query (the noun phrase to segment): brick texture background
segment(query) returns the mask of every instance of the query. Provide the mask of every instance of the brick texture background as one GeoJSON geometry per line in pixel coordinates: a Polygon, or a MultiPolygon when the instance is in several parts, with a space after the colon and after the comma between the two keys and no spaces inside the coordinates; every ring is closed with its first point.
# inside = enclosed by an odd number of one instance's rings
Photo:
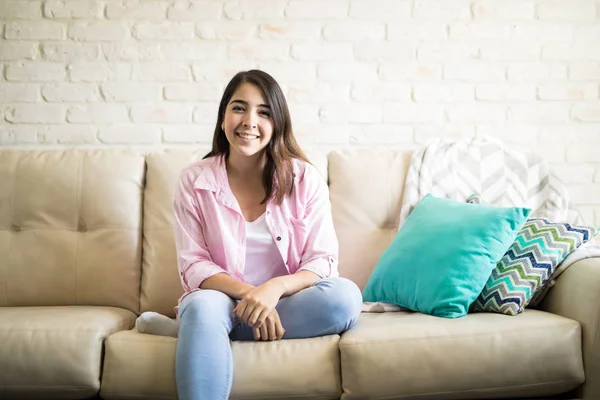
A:
{"type": "Polygon", "coordinates": [[[570,188],[572,200],[587,222],[600,226],[600,0],[260,0],[232,1],[0,0],[0,146],[7,148],[109,147],[152,149],[157,147],[204,146],[210,144],[218,101],[226,83],[239,69],[260,68],[272,74],[282,85],[289,101],[296,133],[303,147],[328,149],[375,146],[414,148],[435,136],[492,135],[545,156],[570,188]]]}

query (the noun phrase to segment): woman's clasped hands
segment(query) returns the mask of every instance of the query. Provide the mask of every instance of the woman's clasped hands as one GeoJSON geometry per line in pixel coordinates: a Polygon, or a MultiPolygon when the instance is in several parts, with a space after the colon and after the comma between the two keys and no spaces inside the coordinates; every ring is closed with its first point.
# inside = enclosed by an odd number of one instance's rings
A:
{"type": "Polygon", "coordinates": [[[285,332],[280,320],[279,315],[275,307],[285,291],[280,285],[273,281],[268,281],[263,284],[249,290],[237,305],[233,311],[240,321],[249,325],[253,330],[255,340],[269,341],[278,340],[282,338],[285,332]]]}

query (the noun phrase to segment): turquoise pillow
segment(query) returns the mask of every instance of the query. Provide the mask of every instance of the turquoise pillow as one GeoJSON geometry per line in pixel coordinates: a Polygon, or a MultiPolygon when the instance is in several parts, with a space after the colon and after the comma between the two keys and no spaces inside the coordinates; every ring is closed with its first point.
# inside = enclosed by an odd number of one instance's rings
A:
{"type": "Polygon", "coordinates": [[[531,209],[515,207],[504,208],[460,202],[427,195],[410,214],[390,245],[381,256],[363,292],[364,301],[393,303],[415,311],[440,317],[455,318],[466,315],[470,306],[480,294],[497,263],[514,241],[517,233],[526,221],[531,209]]]}

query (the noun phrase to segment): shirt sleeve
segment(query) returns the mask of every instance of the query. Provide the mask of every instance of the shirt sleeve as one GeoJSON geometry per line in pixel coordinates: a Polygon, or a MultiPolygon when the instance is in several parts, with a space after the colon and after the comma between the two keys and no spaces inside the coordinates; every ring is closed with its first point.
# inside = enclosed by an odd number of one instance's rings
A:
{"type": "Polygon", "coordinates": [[[203,232],[204,222],[202,215],[202,211],[194,194],[193,181],[188,171],[184,171],[176,188],[173,199],[175,239],[179,274],[183,288],[187,291],[198,289],[203,281],[218,273],[228,273],[223,269],[214,263],[206,244],[203,232]]]}
{"type": "Polygon", "coordinates": [[[313,165],[307,165],[302,184],[306,189],[303,194],[307,200],[305,210],[304,221],[308,233],[304,252],[301,258],[299,270],[310,270],[322,278],[335,277],[339,275],[338,270],[339,244],[334,227],[327,183],[313,165]]]}

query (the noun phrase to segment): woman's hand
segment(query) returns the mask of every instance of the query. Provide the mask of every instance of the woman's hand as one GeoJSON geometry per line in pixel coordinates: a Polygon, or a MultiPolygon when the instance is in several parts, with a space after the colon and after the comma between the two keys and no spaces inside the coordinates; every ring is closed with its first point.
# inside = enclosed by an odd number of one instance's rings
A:
{"type": "Polygon", "coordinates": [[[282,326],[277,310],[273,309],[266,319],[264,323],[258,328],[253,328],[254,338],[257,341],[261,340],[264,341],[268,341],[281,340],[286,330],[282,326]]]}
{"type": "MultiPolygon", "coordinates": [[[[240,321],[245,323],[255,329],[260,329],[275,308],[279,300],[285,291],[285,288],[276,281],[271,280],[249,291],[236,306],[233,311],[240,321]]],[[[279,319],[277,313],[277,321],[279,319]]]]}

